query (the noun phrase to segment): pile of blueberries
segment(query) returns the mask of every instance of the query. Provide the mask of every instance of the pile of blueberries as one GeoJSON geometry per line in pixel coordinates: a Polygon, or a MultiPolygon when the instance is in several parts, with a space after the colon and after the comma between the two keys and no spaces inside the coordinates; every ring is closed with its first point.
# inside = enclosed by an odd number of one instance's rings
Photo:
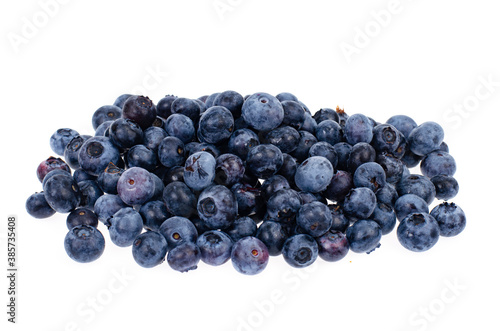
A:
{"type": "Polygon", "coordinates": [[[341,109],[322,108],[314,114],[292,94],[257,93],[244,97],[233,90],[192,99],[167,95],[155,104],[146,96],[123,94],[111,105],[102,106],[93,113],[92,122],[95,132],[93,136],[81,135],[73,129],[58,129],[49,139],[52,151],[65,159],[50,157],[38,165],[37,174],[44,191],[30,195],[26,203],[27,213],[36,218],[47,218],[56,212],[67,213],[68,231],[64,243],[67,254],[76,262],[91,262],[101,257],[106,243],[98,227],[99,221],[108,228],[110,240],[120,247],[132,247],[133,258],[140,266],[148,268],[159,265],[166,259],[171,268],[183,272],[195,269],[200,261],[217,267],[230,259],[236,271],[250,275],[260,273],[267,265],[270,256],[282,255],[285,261],[293,267],[301,268],[311,265],[318,257],[331,262],[340,260],[351,250],[357,253],[369,253],[379,247],[381,238],[397,227],[397,237],[402,246],[414,252],[426,251],[436,244],[440,236],[448,237],[458,235],[465,228],[466,218],[461,208],[448,200],[456,196],[459,187],[455,178],[456,162],[449,153],[442,127],[434,122],[417,123],[407,115],[395,115],[382,124],[362,114],[349,115],[341,109]],[[429,206],[436,198],[445,201],[429,211],[429,206]],[[418,165],[422,174],[411,174],[409,169],[418,165]]]}

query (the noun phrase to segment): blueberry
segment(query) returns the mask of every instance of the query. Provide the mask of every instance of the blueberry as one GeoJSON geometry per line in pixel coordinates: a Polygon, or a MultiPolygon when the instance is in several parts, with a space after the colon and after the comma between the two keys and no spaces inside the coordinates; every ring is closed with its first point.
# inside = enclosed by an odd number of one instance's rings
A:
{"type": "Polygon", "coordinates": [[[263,200],[262,193],[260,188],[256,188],[251,185],[247,183],[236,183],[230,188],[237,202],[238,210],[238,215],[245,216],[253,214],[260,209],[264,209],[261,207],[266,205],[263,200]]]}
{"type": "Polygon", "coordinates": [[[153,194],[152,197],[147,201],[161,200],[163,196],[163,191],[164,193],[165,186],[162,179],[155,174],[154,173],[150,173],[152,178],[153,178],[154,186],[153,194]]]}
{"type": "Polygon", "coordinates": [[[308,266],[312,264],[317,259],[319,250],[318,245],[314,238],[309,235],[305,234],[298,234],[290,237],[286,240],[283,246],[282,250],[282,254],[286,262],[290,265],[295,268],[303,268],[308,266]]]}
{"type": "Polygon", "coordinates": [[[438,175],[442,175],[453,176],[456,171],[456,163],[453,157],[449,153],[441,151],[435,151],[437,152],[432,152],[426,155],[420,163],[420,167],[422,174],[430,178],[438,175]]]}
{"type": "Polygon", "coordinates": [[[346,214],[351,215],[360,219],[365,219],[369,217],[373,212],[376,206],[376,198],[375,194],[371,189],[363,187],[353,189],[347,194],[343,203],[343,209],[346,214]]]}
{"type": "Polygon", "coordinates": [[[97,180],[97,177],[89,174],[80,168],[78,169],[76,169],[73,174],[73,178],[78,184],[80,181],[89,180],[97,180]]]}
{"type": "Polygon", "coordinates": [[[295,183],[301,190],[314,193],[324,191],[331,182],[333,175],[333,166],[325,157],[319,156],[314,156],[308,158],[299,165],[295,174],[295,183]]]}
{"type": "Polygon", "coordinates": [[[327,205],[317,201],[313,201],[315,202],[306,203],[299,209],[296,220],[298,225],[304,230],[304,232],[314,237],[319,237],[326,233],[330,228],[332,226],[333,220],[331,213],[327,205]]]}
{"type": "Polygon", "coordinates": [[[176,247],[181,244],[187,242],[196,243],[198,236],[197,230],[193,223],[189,219],[182,217],[178,216],[174,216],[165,220],[161,225],[158,232],[164,236],[167,241],[169,249],[176,247]]]}
{"type": "Polygon", "coordinates": [[[406,115],[395,115],[388,119],[386,123],[391,125],[393,126],[399,131],[407,138],[408,138],[412,130],[417,127],[417,123],[410,117],[406,115]]]}
{"type": "Polygon", "coordinates": [[[336,168],[338,161],[337,152],[336,152],[334,147],[329,143],[325,141],[320,141],[311,146],[309,150],[309,157],[314,156],[322,156],[328,159],[334,168],[336,168]]]}
{"type": "Polygon", "coordinates": [[[281,254],[282,249],[285,242],[288,238],[288,234],[284,225],[278,222],[270,221],[264,221],[258,228],[255,237],[262,241],[266,246],[268,250],[270,256],[277,256],[281,254]]]}
{"type": "Polygon", "coordinates": [[[414,153],[408,148],[407,148],[405,152],[405,153],[401,159],[401,160],[407,167],[411,168],[417,166],[423,158],[423,156],[417,155],[414,153]]]}
{"type": "Polygon", "coordinates": [[[300,132],[299,130],[300,138],[297,147],[291,154],[298,162],[300,162],[304,161],[308,156],[309,158],[309,151],[312,146],[319,141],[317,139],[312,133],[302,130],[300,132]]]}
{"type": "Polygon", "coordinates": [[[465,214],[461,208],[454,203],[443,202],[445,203],[440,204],[433,208],[430,214],[438,223],[441,236],[448,237],[456,236],[463,231],[466,225],[466,218],[465,214]]]}
{"type": "Polygon", "coordinates": [[[135,145],[142,143],[143,139],[143,131],[139,125],[135,121],[128,119],[124,118],[120,118],[115,121],[110,125],[109,130],[109,136],[112,142],[118,147],[124,149],[130,148],[135,145]]]}
{"type": "Polygon", "coordinates": [[[291,100],[280,100],[284,111],[284,116],[282,124],[290,126],[297,130],[301,129],[303,125],[306,118],[306,113],[303,107],[297,101],[291,100]]]}
{"type": "Polygon", "coordinates": [[[158,161],[157,154],[151,149],[143,145],[138,144],[129,149],[126,153],[126,157],[125,158],[127,167],[129,168],[136,167],[140,167],[145,169],[149,171],[153,171],[158,165],[158,161]]]}
{"type": "Polygon", "coordinates": [[[259,139],[256,133],[249,129],[242,128],[244,129],[239,129],[233,132],[233,133],[229,139],[228,144],[228,150],[229,152],[238,156],[243,160],[246,160],[248,152],[252,147],[259,145],[259,139]]]}
{"type": "Polygon", "coordinates": [[[231,113],[227,108],[220,106],[213,106],[205,111],[201,116],[199,121],[199,125],[197,133],[198,139],[202,142],[213,144],[217,144],[228,139],[234,130],[234,119],[231,113]]]}
{"type": "Polygon", "coordinates": [[[326,261],[331,262],[335,262],[340,260],[346,256],[349,251],[349,243],[345,234],[341,232],[337,231],[328,231],[323,235],[316,239],[318,246],[318,253],[319,257],[326,261]]]}
{"type": "Polygon", "coordinates": [[[199,247],[201,255],[201,260],[208,265],[217,266],[221,265],[225,263],[230,259],[232,250],[233,242],[229,236],[225,233],[221,231],[211,230],[204,233],[198,237],[197,242],[197,246],[199,247]]]}
{"type": "Polygon", "coordinates": [[[449,147],[446,142],[443,141],[440,145],[439,151],[441,151],[449,153],[449,147]]]}
{"type": "Polygon", "coordinates": [[[134,167],[126,170],[120,177],[117,183],[117,192],[121,199],[128,205],[140,205],[149,200],[153,196],[155,187],[152,175],[145,169],[138,167],[134,167]]]}
{"type": "Polygon", "coordinates": [[[148,97],[142,96],[133,95],[126,100],[123,106],[122,111],[122,117],[126,119],[130,119],[138,124],[142,130],[144,130],[152,125],[152,124],[156,118],[156,108],[152,101],[148,97]]]}
{"type": "Polygon", "coordinates": [[[128,98],[132,96],[132,94],[123,94],[116,98],[116,99],[113,104],[115,106],[119,107],[121,109],[128,98]]]}
{"type": "Polygon", "coordinates": [[[396,202],[394,206],[394,210],[399,221],[401,221],[408,215],[412,213],[429,213],[429,209],[427,204],[425,200],[418,196],[414,194],[406,194],[399,197],[396,202]]]}
{"type": "Polygon", "coordinates": [[[98,176],[108,165],[111,162],[118,165],[120,158],[120,153],[117,147],[113,144],[109,138],[100,136],[98,137],[93,137],[86,140],[79,151],[78,158],[79,163],[82,169],[93,176],[98,176]]]}
{"type": "Polygon", "coordinates": [[[210,229],[224,229],[229,227],[233,223],[236,218],[238,210],[237,202],[234,196],[230,190],[224,186],[220,185],[214,185],[202,191],[198,199],[197,206],[199,217],[207,224],[210,229]]]}
{"type": "Polygon", "coordinates": [[[235,242],[244,237],[251,236],[255,236],[257,230],[257,226],[254,220],[249,217],[244,216],[238,218],[233,222],[231,226],[223,231],[228,234],[234,242],[235,242]]]}
{"type": "Polygon", "coordinates": [[[62,170],[66,172],[70,175],[71,175],[71,171],[70,167],[61,159],[50,156],[47,160],[42,161],[37,168],[36,174],[40,182],[43,182],[47,174],[55,170],[62,170]]]}
{"type": "Polygon", "coordinates": [[[262,131],[269,131],[277,127],[282,123],[284,116],[284,112],[283,107],[278,99],[271,95],[266,93],[255,93],[245,100],[242,107],[242,116],[247,123],[254,129],[262,131]]]}
{"type": "Polygon", "coordinates": [[[228,90],[221,93],[217,95],[213,101],[213,106],[222,106],[226,108],[230,111],[234,118],[240,117],[241,113],[241,109],[244,103],[244,99],[242,95],[234,91],[228,90]]]}
{"type": "Polygon", "coordinates": [[[346,171],[338,170],[333,176],[329,184],[326,189],[323,193],[326,198],[330,200],[338,202],[342,202],[345,197],[354,186],[352,175],[346,171]]]}
{"type": "Polygon", "coordinates": [[[260,190],[262,193],[263,198],[266,200],[270,198],[274,193],[281,189],[289,189],[290,187],[288,180],[284,177],[280,175],[273,175],[273,176],[267,179],[263,182],[261,187],[260,190]]]}
{"type": "Polygon", "coordinates": [[[399,195],[401,196],[405,194],[414,194],[419,196],[426,201],[427,205],[431,204],[435,197],[436,193],[435,187],[429,179],[421,175],[413,174],[407,176],[403,176],[401,180],[397,183],[396,188],[399,195]]]}
{"type": "Polygon", "coordinates": [[[80,205],[81,197],[81,193],[77,183],[76,183],[71,176],[63,175],[54,175],[44,184],[44,195],[47,202],[51,208],[60,213],[66,213],[71,211],[80,205]]]}
{"type": "Polygon", "coordinates": [[[314,134],[317,126],[317,123],[311,115],[311,114],[306,111],[304,121],[300,129],[311,133],[314,134]]]}
{"type": "Polygon", "coordinates": [[[98,126],[95,131],[94,136],[104,136],[109,137],[109,128],[114,121],[105,121],[98,126]]]}
{"type": "Polygon", "coordinates": [[[197,124],[200,117],[201,110],[199,104],[195,100],[186,98],[176,98],[171,105],[171,114],[181,114],[186,116],[190,118],[195,125],[197,124]]]}
{"type": "Polygon", "coordinates": [[[215,183],[229,187],[240,181],[243,177],[245,172],[245,167],[243,161],[237,156],[233,154],[221,154],[216,160],[215,175],[215,183]]]}
{"type": "Polygon", "coordinates": [[[276,98],[282,103],[285,101],[291,101],[298,102],[298,98],[294,95],[291,93],[287,92],[283,92],[276,95],[276,98]]]}
{"type": "Polygon", "coordinates": [[[181,165],[185,162],[185,156],[184,145],[180,139],[172,136],[166,136],[161,142],[158,148],[158,158],[161,164],[168,168],[181,165]]]}
{"type": "Polygon", "coordinates": [[[312,193],[303,191],[299,191],[298,193],[300,197],[302,204],[303,205],[313,202],[320,202],[324,204],[327,204],[327,201],[322,194],[318,193],[312,193]]]}
{"type": "Polygon", "coordinates": [[[438,150],[444,138],[444,132],[442,128],[438,123],[432,121],[423,123],[412,130],[408,138],[410,144],[410,148],[413,153],[422,156],[428,154],[433,151],[438,150]]]}
{"type": "Polygon", "coordinates": [[[30,216],[39,219],[47,218],[55,214],[57,212],[46,202],[45,196],[43,192],[38,192],[31,195],[27,200],[25,206],[26,210],[30,216]]]}
{"type": "Polygon", "coordinates": [[[211,94],[206,98],[205,103],[205,107],[208,108],[212,107],[214,104],[215,99],[217,98],[220,93],[218,92],[211,94]]]}
{"type": "Polygon", "coordinates": [[[371,120],[363,114],[354,114],[348,117],[346,122],[344,131],[346,140],[349,144],[354,145],[361,142],[368,143],[372,142],[373,134],[373,126],[371,120]]]}
{"type": "Polygon", "coordinates": [[[266,179],[277,173],[283,163],[283,156],[281,150],[277,147],[273,145],[269,144],[260,144],[250,149],[246,161],[246,166],[252,174],[259,178],[266,179]]]}
{"type": "Polygon", "coordinates": [[[268,199],[267,204],[267,214],[270,220],[277,221],[284,223],[289,223],[294,221],[297,213],[301,206],[301,199],[299,195],[295,190],[291,189],[280,189],[268,199]]]}
{"type": "Polygon", "coordinates": [[[132,254],[135,261],[142,267],[147,268],[151,268],[156,266],[162,263],[165,259],[168,247],[167,242],[163,236],[157,232],[152,231],[148,231],[137,236],[132,246],[132,254]]]}
{"type": "Polygon", "coordinates": [[[290,153],[294,151],[297,147],[300,139],[300,135],[297,130],[290,126],[281,126],[274,129],[267,133],[264,140],[265,143],[272,144],[276,146],[280,149],[282,153],[290,153]]]}
{"type": "Polygon", "coordinates": [[[98,224],[98,218],[96,214],[90,209],[81,207],[83,208],[78,208],[69,213],[66,220],[66,224],[69,231],[76,226],[84,225],[91,226],[97,228],[98,224]]]}
{"type": "Polygon", "coordinates": [[[375,162],[368,162],[360,165],[356,170],[353,176],[353,182],[355,187],[366,187],[370,189],[375,193],[386,185],[386,175],[384,170],[381,165],[375,162]]]}
{"type": "Polygon", "coordinates": [[[277,174],[282,176],[286,178],[289,182],[293,182],[297,167],[297,163],[294,157],[286,153],[282,153],[283,157],[283,163],[279,170],[278,170],[277,174]]]}
{"type": "Polygon", "coordinates": [[[109,224],[110,224],[108,228],[111,241],[116,245],[120,247],[124,247],[131,246],[142,231],[143,227],[143,222],[141,217],[139,213],[130,207],[126,207],[119,210],[108,219],[109,224]]]}
{"type": "Polygon", "coordinates": [[[168,211],[164,202],[158,200],[154,200],[146,203],[141,206],[139,212],[143,220],[143,225],[144,229],[152,231],[157,231],[162,223],[168,218],[172,216],[168,211]]]}
{"type": "Polygon", "coordinates": [[[166,119],[165,124],[165,131],[169,134],[167,135],[173,136],[179,138],[182,142],[186,144],[193,140],[195,136],[195,128],[193,123],[191,119],[185,115],[179,114],[172,114],[166,119]]]}
{"type": "Polygon", "coordinates": [[[336,153],[338,162],[337,161],[336,169],[341,170],[347,171],[348,169],[348,160],[352,149],[351,145],[345,142],[341,142],[334,145],[333,146],[336,153]]]}
{"type": "Polygon", "coordinates": [[[399,196],[394,185],[390,184],[391,183],[386,183],[386,185],[378,191],[377,190],[376,197],[378,202],[386,204],[393,207],[399,196]]]}
{"type": "Polygon", "coordinates": [[[184,181],[184,167],[182,166],[175,166],[169,169],[166,168],[165,167],[166,171],[163,176],[163,181],[165,185],[167,185],[172,182],[177,181],[185,182],[184,181]]]}
{"type": "Polygon", "coordinates": [[[170,267],[175,270],[181,272],[186,272],[197,269],[197,266],[201,258],[201,254],[200,250],[196,244],[190,242],[186,242],[168,251],[167,260],[170,267]]]}
{"type": "Polygon", "coordinates": [[[50,138],[50,146],[53,151],[58,155],[63,156],[64,154],[65,149],[68,143],[75,137],[79,135],[80,134],[76,131],[72,129],[66,128],[61,128],[63,129],[58,129],[50,138]]]}
{"type": "Polygon", "coordinates": [[[104,171],[100,173],[97,179],[99,186],[105,193],[112,194],[117,194],[117,184],[120,177],[125,170],[116,166],[116,165],[111,162],[104,170],[104,171]]]}
{"type": "Polygon", "coordinates": [[[71,168],[76,169],[80,168],[80,164],[78,162],[78,154],[79,150],[85,141],[91,137],[92,136],[82,135],[84,136],[77,135],[70,140],[66,146],[63,154],[66,162],[71,168]]]}
{"type": "Polygon", "coordinates": [[[77,262],[86,263],[94,261],[100,257],[104,253],[105,243],[104,238],[100,231],[94,227],[86,225],[81,225],[73,228],[66,234],[64,241],[64,245],[66,252],[70,258],[77,262]]]}
{"type": "Polygon", "coordinates": [[[92,117],[92,125],[94,130],[98,130],[96,129],[103,123],[109,121],[114,121],[117,119],[122,117],[122,110],[120,106],[114,105],[106,105],[97,109],[94,113],[92,117]]]}
{"type": "Polygon", "coordinates": [[[383,169],[385,173],[386,178],[386,182],[394,184],[398,182],[402,177],[404,162],[390,154],[383,153],[378,155],[377,156],[376,161],[383,169]]]}
{"type": "Polygon", "coordinates": [[[231,258],[233,266],[240,273],[247,275],[255,275],[263,271],[267,266],[269,258],[269,253],[267,247],[258,239],[254,237],[245,237],[236,242],[232,247],[231,258]]]}
{"type": "Polygon", "coordinates": [[[317,126],[315,131],[318,141],[325,141],[332,145],[332,146],[342,141],[342,130],[339,124],[332,120],[328,119],[320,122],[317,126]]]}
{"type": "Polygon", "coordinates": [[[216,160],[211,154],[207,152],[201,151],[202,152],[197,152],[189,156],[186,161],[184,167],[184,183],[191,188],[196,191],[200,191],[204,189],[212,184],[215,178],[215,174],[216,160]]]}
{"type": "Polygon", "coordinates": [[[95,180],[85,180],[77,183],[78,187],[80,191],[81,197],[79,207],[85,207],[89,209],[93,210],[95,203],[98,199],[100,197],[104,194],[98,184],[95,180]]]}
{"type": "Polygon", "coordinates": [[[435,245],[439,239],[440,229],[436,220],[430,215],[426,213],[414,213],[409,215],[401,221],[397,229],[397,237],[402,246],[412,251],[417,252],[427,251],[435,245]]]}
{"type": "Polygon", "coordinates": [[[431,182],[434,184],[436,192],[436,198],[443,200],[448,200],[456,196],[459,190],[459,186],[457,180],[453,177],[445,175],[439,175],[431,178],[431,182]]]}
{"type": "Polygon", "coordinates": [[[111,216],[123,208],[125,208],[129,206],[123,202],[118,195],[109,194],[105,194],[98,198],[94,205],[94,212],[98,217],[98,218],[104,225],[109,226],[110,224],[108,221],[111,216]]]}
{"type": "Polygon", "coordinates": [[[143,132],[143,143],[144,145],[157,153],[159,145],[164,138],[168,136],[167,132],[162,128],[153,126],[148,128],[143,132]]]}
{"type": "Polygon", "coordinates": [[[382,152],[393,153],[400,145],[400,132],[393,126],[389,124],[380,124],[375,126],[373,130],[373,138],[371,143],[377,152],[382,152]]]}
{"type": "Polygon", "coordinates": [[[394,228],[396,224],[396,214],[391,206],[383,203],[378,203],[370,217],[370,219],[375,221],[380,226],[382,234],[383,235],[390,233],[394,228]]]}
{"type": "Polygon", "coordinates": [[[329,230],[332,231],[336,231],[345,232],[348,227],[350,223],[348,219],[344,214],[341,205],[334,204],[328,206],[330,210],[330,212],[332,216],[332,225],[329,230]]]}
{"type": "Polygon", "coordinates": [[[163,201],[165,202],[167,210],[173,215],[188,218],[196,213],[196,197],[190,189],[185,183],[177,181],[178,182],[173,182],[165,186],[163,193],[163,201]]]}
{"type": "Polygon", "coordinates": [[[173,102],[177,97],[171,95],[167,95],[158,101],[156,108],[156,111],[157,115],[165,119],[166,119],[172,114],[171,110],[171,106],[173,102]]]}
{"type": "Polygon", "coordinates": [[[338,106],[336,108],[337,115],[339,116],[338,124],[339,123],[343,130],[344,130],[345,126],[345,124],[349,116],[345,111],[338,106]]]}
{"type": "Polygon", "coordinates": [[[347,168],[350,172],[354,173],[357,168],[363,163],[372,162],[376,161],[376,152],[374,148],[368,143],[361,142],[354,145],[351,150],[347,162],[347,168]]]}
{"type": "Polygon", "coordinates": [[[322,108],[316,112],[313,117],[317,123],[318,125],[322,122],[326,120],[331,120],[337,123],[339,122],[339,116],[336,111],[330,108],[322,108]]]}
{"type": "Polygon", "coordinates": [[[354,252],[358,253],[371,252],[379,246],[380,240],[382,236],[382,232],[380,227],[375,221],[371,220],[359,220],[349,227],[346,231],[346,236],[349,242],[350,249],[354,252]]]}

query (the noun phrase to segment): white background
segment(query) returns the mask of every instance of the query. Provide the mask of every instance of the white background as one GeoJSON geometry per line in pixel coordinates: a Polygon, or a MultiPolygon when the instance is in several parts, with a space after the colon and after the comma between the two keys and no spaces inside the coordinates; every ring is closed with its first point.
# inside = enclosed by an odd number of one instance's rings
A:
{"type": "Polygon", "coordinates": [[[498,138],[500,95],[500,60],[498,7],[491,1],[311,1],[215,0],[196,1],[31,1],[3,2],[0,9],[2,58],[0,69],[2,127],[1,131],[1,260],[6,264],[5,226],[8,215],[18,216],[18,325],[6,323],[7,278],[1,281],[1,323],[11,330],[203,330],[343,330],[443,330],[498,329],[499,287],[498,251],[500,224],[498,209],[498,138]],[[418,123],[433,119],[444,127],[449,148],[458,165],[459,195],[453,200],[467,212],[467,229],[456,238],[442,238],[431,251],[415,254],[400,247],[394,232],[382,238],[382,246],[371,255],[351,253],[342,261],[331,264],[318,260],[313,267],[299,271],[291,269],[281,257],[271,258],[265,271],[254,277],[239,275],[230,264],[215,268],[200,263],[198,270],[184,274],[171,270],[166,263],[154,269],[142,269],[134,263],[130,248],[118,248],[111,243],[106,229],[101,228],[108,244],[103,257],[91,264],[77,264],[68,258],[63,248],[66,215],[59,214],[45,220],[32,219],[24,210],[25,198],[42,188],[35,175],[37,164],[51,155],[49,136],[60,127],[70,127],[84,134],[92,134],[91,116],[98,107],[112,103],[121,93],[145,93],[157,102],[165,93],[192,98],[230,89],[246,94],[262,91],[274,94],[291,91],[312,110],[340,105],[350,114],[361,112],[382,122],[394,114],[410,114],[418,123]]]}

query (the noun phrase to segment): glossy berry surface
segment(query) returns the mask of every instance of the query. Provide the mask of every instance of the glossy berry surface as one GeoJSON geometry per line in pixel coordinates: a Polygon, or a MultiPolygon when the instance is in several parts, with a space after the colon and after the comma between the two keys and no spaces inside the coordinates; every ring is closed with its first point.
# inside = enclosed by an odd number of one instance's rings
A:
{"type": "Polygon", "coordinates": [[[48,203],[46,200],[43,192],[38,192],[31,195],[27,200],[25,206],[26,210],[30,216],[39,219],[47,218],[55,214],[56,212],[48,203]]]}
{"type": "Polygon", "coordinates": [[[205,263],[212,266],[218,266],[223,264],[227,262],[230,258],[233,244],[233,240],[225,233],[221,231],[211,230],[205,232],[199,236],[196,243],[200,250],[201,256],[201,260],[205,263]]]}
{"type": "Polygon", "coordinates": [[[421,252],[426,251],[433,247],[437,242],[439,238],[440,232],[439,226],[436,220],[430,215],[426,213],[414,213],[409,215],[401,221],[397,229],[397,237],[402,246],[409,250],[416,252],[421,252]]]}
{"type": "Polygon", "coordinates": [[[433,208],[430,214],[437,222],[439,226],[440,235],[446,237],[450,237],[455,236],[461,233],[464,229],[466,225],[466,218],[465,214],[461,208],[454,203],[445,202],[433,208]]]}
{"type": "Polygon", "coordinates": [[[317,259],[319,251],[318,245],[314,238],[309,235],[305,234],[298,234],[290,237],[286,240],[283,246],[282,250],[282,254],[286,262],[291,266],[295,268],[302,268],[306,267],[310,265],[317,259]]]}
{"type": "Polygon", "coordinates": [[[101,232],[94,227],[86,225],[81,225],[72,228],[67,234],[64,240],[64,247],[69,257],[75,261],[81,263],[88,263],[96,260],[103,254],[105,246],[105,241],[101,232]]]}
{"type": "Polygon", "coordinates": [[[267,266],[269,258],[269,253],[265,244],[255,237],[245,237],[236,242],[232,247],[231,260],[234,268],[239,272],[246,275],[255,275],[263,271],[267,266]]]}
{"type": "Polygon", "coordinates": [[[349,242],[350,249],[354,252],[358,253],[362,253],[369,252],[373,250],[378,246],[382,236],[382,232],[380,227],[375,221],[371,220],[359,220],[349,227],[346,232],[346,236],[349,242]]]}
{"type": "Polygon", "coordinates": [[[168,246],[167,242],[163,236],[157,232],[152,231],[148,231],[141,234],[134,240],[132,247],[132,255],[135,261],[142,267],[147,268],[152,268],[164,262],[168,246]]]}

